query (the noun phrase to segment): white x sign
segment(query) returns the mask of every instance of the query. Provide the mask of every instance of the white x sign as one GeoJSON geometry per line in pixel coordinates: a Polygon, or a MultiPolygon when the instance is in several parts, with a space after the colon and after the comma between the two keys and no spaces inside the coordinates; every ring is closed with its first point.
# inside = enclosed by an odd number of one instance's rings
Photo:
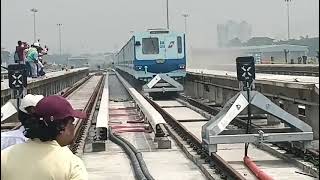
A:
{"type": "Polygon", "coordinates": [[[19,84],[20,85],[22,85],[22,82],[20,78],[23,76],[20,74],[19,73],[18,77],[14,75],[16,74],[14,74],[12,76],[14,80],[12,83],[13,85],[17,85],[17,81],[19,84]]]}
{"type": "Polygon", "coordinates": [[[245,77],[247,73],[250,77],[251,76],[253,75],[249,72],[251,68],[252,67],[248,67],[247,70],[243,65],[241,68],[244,72],[242,75],[244,77],[245,77]]]}

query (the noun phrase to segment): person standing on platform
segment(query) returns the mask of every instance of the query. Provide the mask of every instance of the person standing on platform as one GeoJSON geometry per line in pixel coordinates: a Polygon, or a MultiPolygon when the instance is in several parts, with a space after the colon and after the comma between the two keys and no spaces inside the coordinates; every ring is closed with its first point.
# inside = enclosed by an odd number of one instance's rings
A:
{"type": "Polygon", "coordinates": [[[26,135],[29,139],[26,143],[14,145],[6,149],[1,151],[1,180],[84,180],[88,180],[88,174],[82,160],[74,154],[66,146],[72,143],[75,135],[75,118],[85,119],[87,115],[83,112],[74,110],[69,102],[61,96],[53,95],[44,98],[37,103],[33,117],[26,125],[26,135]]]}
{"type": "Polygon", "coordinates": [[[25,64],[24,60],[26,59],[23,58],[24,50],[28,47],[25,47],[23,43],[21,43],[23,42],[19,40],[18,42],[18,46],[16,46],[15,55],[14,53],[15,63],[24,64],[25,64]]]}
{"type": "Polygon", "coordinates": [[[21,102],[18,112],[19,110],[19,115],[18,119],[19,119],[21,123],[21,127],[19,129],[11,131],[3,132],[1,132],[1,150],[2,150],[12,145],[26,142],[28,138],[27,139],[24,135],[26,121],[30,118],[30,114],[34,113],[36,104],[44,97],[41,95],[37,95],[27,94],[22,100],[21,98],[21,102]]]}
{"type": "Polygon", "coordinates": [[[32,78],[37,78],[38,74],[37,69],[38,57],[38,53],[37,48],[39,45],[39,43],[35,43],[31,45],[31,47],[28,52],[27,56],[27,60],[30,66],[31,70],[31,74],[32,78]]]}
{"type": "Polygon", "coordinates": [[[24,51],[24,57],[23,55],[24,59],[25,65],[26,63],[28,77],[32,77],[31,74],[31,68],[30,64],[27,59],[27,55],[30,48],[29,44],[25,42],[26,49],[24,51]]]}

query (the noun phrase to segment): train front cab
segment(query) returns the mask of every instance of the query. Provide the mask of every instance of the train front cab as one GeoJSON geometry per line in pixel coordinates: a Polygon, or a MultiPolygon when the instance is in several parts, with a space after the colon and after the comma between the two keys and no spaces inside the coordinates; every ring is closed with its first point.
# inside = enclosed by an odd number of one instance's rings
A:
{"type": "Polygon", "coordinates": [[[140,80],[148,82],[144,87],[144,92],[152,92],[183,91],[183,86],[175,80],[180,80],[185,77],[186,73],[185,68],[186,68],[185,43],[185,37],[183,33],[171,33],[173,32],[163,33],[145,32],[143,33],[139,33],[135,35],[135,59],[133,65],[135,72],[135,77],[140,80]]]}

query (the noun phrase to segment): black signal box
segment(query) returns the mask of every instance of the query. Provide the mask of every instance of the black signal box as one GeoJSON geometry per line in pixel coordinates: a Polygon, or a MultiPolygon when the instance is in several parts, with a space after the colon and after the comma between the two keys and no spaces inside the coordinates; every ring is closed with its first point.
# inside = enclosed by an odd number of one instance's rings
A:
{"type": "Polygon", "coordinates": [[[27,69],[25,64],[12,64],[8,65],[8,71],[9,87],[12,89],[21,89],[25,87],[27,87],[27,69]]]}
{"type": "Polygon", "coordinates": [[[254,57],[252,56],[248,56],[244,57],[237,57],[236,60],[237,74],[237,78],[239,81],[248,82],[252,82],[255,77],[255,66],[254,57]]]}

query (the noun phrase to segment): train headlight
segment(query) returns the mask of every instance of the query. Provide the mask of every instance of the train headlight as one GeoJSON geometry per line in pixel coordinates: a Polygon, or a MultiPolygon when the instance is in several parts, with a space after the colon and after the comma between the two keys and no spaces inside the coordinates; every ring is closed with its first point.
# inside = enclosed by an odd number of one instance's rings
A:
{"type": "Polygon", "coordinates": [[[185,64],[180,64],[179,67],[179,69],[185,69],[185,64]]]}
{"type": "Polygon", "coordinates": [[[135,69],[139,71],[139,70],[143,70],[142,66],[135,66],[135,69]]]}

